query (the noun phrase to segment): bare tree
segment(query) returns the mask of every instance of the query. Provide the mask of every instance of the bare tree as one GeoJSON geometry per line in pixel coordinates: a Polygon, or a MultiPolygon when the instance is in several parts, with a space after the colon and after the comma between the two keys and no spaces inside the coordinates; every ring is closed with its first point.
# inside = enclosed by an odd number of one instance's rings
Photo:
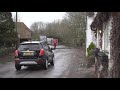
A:
{"type": "Polygon", "coordinates": [[[44,30],[46,26],[46,24],[42,22],[35,22],[31,25],[30,29],[33,31],[33,35],[32,35],[34,40],[39,40],[39,36],[44,34],[44,30]]]}
{"type": "Polygon", "coordinates": [[[71,46],[81,46],[84,42],[85,44],[85,13],[83,12],[67,12],[65,18],[64,16],[63,20],[58,20],[54,21],[51,23],[43,24],[45,23],[40,22],[36,22],[31,25],[31,30],[37,33],[34,34],[36,35],[42,35],[42,34],[47,36],[48,37],[58,38],[60,42],[71,46]]]}

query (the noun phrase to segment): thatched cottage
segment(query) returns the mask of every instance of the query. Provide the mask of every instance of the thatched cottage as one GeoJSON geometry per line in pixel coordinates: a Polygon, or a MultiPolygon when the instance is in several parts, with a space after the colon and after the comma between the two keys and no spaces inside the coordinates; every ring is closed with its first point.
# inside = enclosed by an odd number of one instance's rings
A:
{"type": "MultiPolygon", "coordinates": [[[[101,49],[99,50],[105,53],[108,57],[108,62],[106,62],[107,59],[103,58],[102,59],[101,64],[99,64],[98,71],[99,71],[98,76],[99,77],[106,77],[119,78],[120,76],[120,59],[119,61],[120,55],[120,12],[97,12],[97,13],[93,21],[90,26],[92,31],[94,31],[96,34],[96,44],[97,48],[101,49]]],[[[101,60],[97,60],[98,63],[101,60]]]]}
{"type": "Polygon", "coordinates": [[[17,30],[19,38],[20,38],[20,42],[31,40],[32,32],[23,22],[17,22],[17,30]]]}

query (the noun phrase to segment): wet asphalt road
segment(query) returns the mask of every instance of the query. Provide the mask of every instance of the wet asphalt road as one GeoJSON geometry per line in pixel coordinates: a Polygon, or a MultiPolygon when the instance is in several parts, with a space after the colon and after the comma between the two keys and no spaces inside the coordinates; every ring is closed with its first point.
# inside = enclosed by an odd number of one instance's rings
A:
{"type": "Polygon", "coordinates": [[[49,66],[48,70],[41,69],[43,68],[41,67],[24,67],[24,65],[20,71],[16,71],[16,69],[14,67],[14,59],[13,62],[8,62],[4,64],[0,64],[0,78],[94,78],[94,67],[92,68],[87,68],[82,66],[83,62],[84,64],[85,56],[85,50],[82,48],[78,49],[70,48],[63,46],[58,46],[56,50],[54,50],[55,56],[55,65],[53,66],[49,65],[49,66]]]}

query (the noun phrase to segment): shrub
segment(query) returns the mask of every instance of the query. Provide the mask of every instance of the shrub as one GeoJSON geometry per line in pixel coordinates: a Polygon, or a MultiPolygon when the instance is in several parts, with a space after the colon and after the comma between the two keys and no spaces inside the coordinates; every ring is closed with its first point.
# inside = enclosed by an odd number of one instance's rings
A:
{"type": "Polygon", "coordinates": [[[91,43],[87,49],[88,56],[87,57],[87,63],[88,67],[92,66],[95,62],[95,58],[93,54],[93,49],[97,47],[95,45],[92,41],[91,43]]]}
{"type": "Polygon", "coordinates": [[[94,55],[93,54],[93,49],[97,47],[95,45],[92,41],[91,43],[87,49],[88,56],[94,55]]]}

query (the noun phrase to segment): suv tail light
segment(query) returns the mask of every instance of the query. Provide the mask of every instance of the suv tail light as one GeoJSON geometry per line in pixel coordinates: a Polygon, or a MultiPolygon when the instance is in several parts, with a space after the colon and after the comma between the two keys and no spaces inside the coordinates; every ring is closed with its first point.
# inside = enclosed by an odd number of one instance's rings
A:
{"type": "Polygon", "coordinates": [[[18,52],[20,51],[16,50],[15,52],[15,56],[18,57],[18,52]]]}
{"type": "Polygon", "coordinates": [[[43,56],[45,53],[44,49],[41,49],[39,55],[39,56],[43,56]]]}

